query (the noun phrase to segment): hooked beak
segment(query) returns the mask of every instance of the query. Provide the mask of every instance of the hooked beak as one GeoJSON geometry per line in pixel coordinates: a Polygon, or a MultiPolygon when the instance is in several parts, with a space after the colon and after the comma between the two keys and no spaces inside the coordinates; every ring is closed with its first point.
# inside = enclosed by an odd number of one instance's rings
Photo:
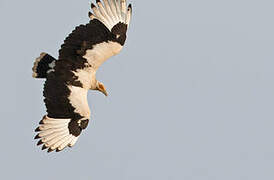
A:
{"type": "Polygon", "coordinates": [[[106,96],[108,96],[108,94],[103,84],[101,82],[98,87],[98,90],[104,94],[106,96]]]}
{"type": "Polygon", "coordinates": [[[108,96],[108,94],[106,90],[102,91],[101,92],[106,96],[108,96]]]}

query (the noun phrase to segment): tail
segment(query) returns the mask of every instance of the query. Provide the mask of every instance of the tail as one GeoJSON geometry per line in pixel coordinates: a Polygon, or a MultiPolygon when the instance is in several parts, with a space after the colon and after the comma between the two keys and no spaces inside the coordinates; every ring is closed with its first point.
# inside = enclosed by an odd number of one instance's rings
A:
{"type": "Polygon", "coordinates": [[[51,69],[52,71],[55,65],[56,59],[48,54],[43,52],[44,53],[41,53],[39,57],[35,60],[33,68],[32,67],[33,75],[32,73],[33,78],[46,78],[48,73],[49,73],[51,69]]]}

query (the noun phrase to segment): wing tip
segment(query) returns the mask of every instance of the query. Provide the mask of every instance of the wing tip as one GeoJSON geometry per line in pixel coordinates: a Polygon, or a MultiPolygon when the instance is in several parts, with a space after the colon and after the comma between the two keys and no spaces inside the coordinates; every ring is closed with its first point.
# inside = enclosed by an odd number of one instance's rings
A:
{"type": "Polygon", "coordinates": [[[129,4],[128,8],[128,12],[129,10],[131,15],[132,13],[132,8],[133,10],[132,4],[129,4]]]}
{"type": "Polygon", "coordinates": [[[93,4],[95,3],[91,3],[91,7],[92,9],[97,7],[93,4]]]}
{"type": "Polygon", "coordinates": [[[43,144],[42,140],[40,140],[39,142],[38,140],[37,146],[41,146],[39,145],[43,144]]]}
{"type": "Polygon", "coordinates": [[[91,3],[91,7],[93,11],[94,15],[91,15],[89,12],[89,16],[91,20],[96,19],[100,20],[110,31],[117,23],[122,22],[126,24],[129,24],[130,20],[130,17],[127,21],[127,17],[129,17],[131,16],[132,12],[132,4],[127,2],[126,0],[100,0],[96,0],[96,3],[91,3]]]}
{"type": "Polygon", "coordinates": [[[47,146],[45,144],[42,146],[42,150],[48,149],[47,148],[47,146]]]}
{"type": "Polygon", "coordinates": [[[40,132],[40,130],[41,132],[40,127],[37,127],[35,130],[35,132],[40,132]]]}
{"type": "Polygon", "coordinates": [[[34,138],[35,139],[40,139],[41,138],[38,133],[34,138]]]}
{"type": "Polygon", "coordinates": [[[62,142],[65,136],[66,137],[73,136],[69,133],[68,124],[70,120],[71,119],[61,119],[49,118],[48,116],[44,116],[40,124],[35,130],[35,132],[38,132],[34,139],[39,139],[38,143],[37,141],[37,146],[43,145],[42,146],[42,150],[47,150],[48,153],[52,152],[56,150],[56,148],[59,148],[59,151],[65,149],[71,141],[70,142],[68,138],[67,140],[68,142],[62,146],[62,149],[59,146],[64,142],[62,142]]]}
{"type": "Polygon", "coordinates": [[[89,10],[88,15],[88,16],[91,20],[95,19],[95,15],[91,12],[89,10]]]}
{"type": "Polygon", "coordinates": [[[48,148],[48,151],[46,152],[50,153],[54,151],[56,149],[48,148]]]}
{"type": "Polygon", "coordinates": [[[57,147],[56,152],[61,152],[63,150],[59,150],[59,147],[58,149],[57,147]]]}

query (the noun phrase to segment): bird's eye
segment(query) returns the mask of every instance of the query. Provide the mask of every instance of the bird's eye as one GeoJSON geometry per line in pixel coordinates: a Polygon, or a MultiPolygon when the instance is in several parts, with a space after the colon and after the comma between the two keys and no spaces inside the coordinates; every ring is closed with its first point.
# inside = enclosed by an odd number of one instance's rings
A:
{"type": "Polygon", "coordinates": [[[116,35],[117,40],[120,36],[121,35],[116,35]]]}

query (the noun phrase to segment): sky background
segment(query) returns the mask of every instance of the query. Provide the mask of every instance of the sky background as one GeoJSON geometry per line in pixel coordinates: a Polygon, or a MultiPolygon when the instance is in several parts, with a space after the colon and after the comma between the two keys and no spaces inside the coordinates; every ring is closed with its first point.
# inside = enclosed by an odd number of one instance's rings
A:
{"type": "Polygon", "coordinates": [[[274,21],[273,0],[231,0],[227,1],[213,0],[172,1],[154,0],[131,0],[133,7],[133,15],[126,44],[122,52],[105,63],[97,73],[97,79],[104,83],[109,93],[107,98],[99,92],[89,92],[88,98],[92,114],[88,129],[83,132],[74,148],[58,153],[47,154],[39,149],[33,139],[35,135],[34,130],[46,111],[42,97],[43,80],[33,80],[31,70],[34,60],[43,50],[57,58],[59,48],[66,36],[78,25],[88,23],[89,0],[74,1],[60,0],[36,0],[20,1],[0,0],[1,89],[0,98],[1,128],[0,179],[33,179],[46,180],[50,179],[83,180],[240,180],[274,180],[274,70],[274,21]]]}

